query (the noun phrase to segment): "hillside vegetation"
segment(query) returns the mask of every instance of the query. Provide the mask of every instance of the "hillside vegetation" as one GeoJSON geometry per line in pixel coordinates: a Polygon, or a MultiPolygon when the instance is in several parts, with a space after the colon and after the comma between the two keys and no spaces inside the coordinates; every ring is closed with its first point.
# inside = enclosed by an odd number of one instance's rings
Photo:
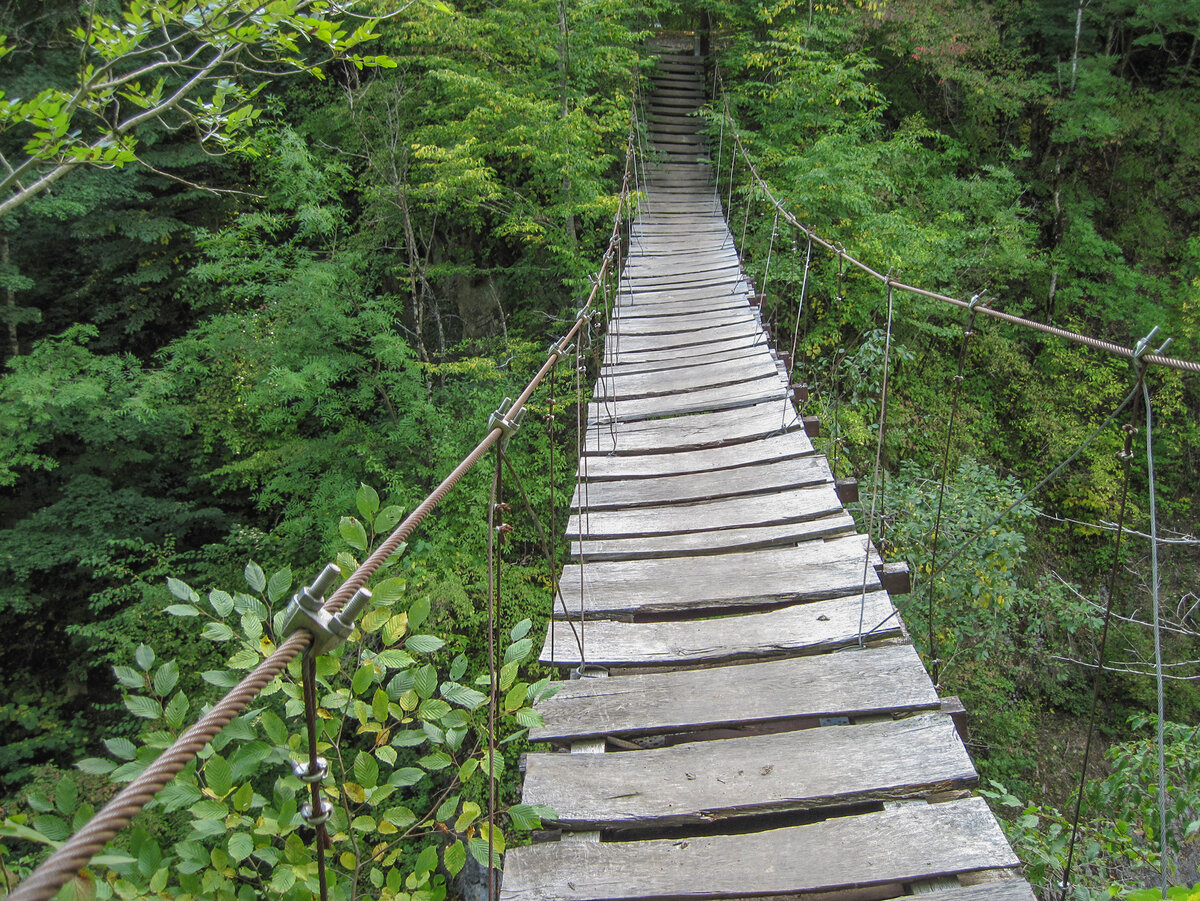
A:
{"type": "MultiPolygon", "coordinates": [[[[608,4],[599,0],[327,5],[288,0],[265,12],[236,0],[220,16],[193,0],[102,0],[86,7],[54,0],[0,8],[0,185],[0,610],[8,627],[0,651],[1,893],[154,754],[278,639],[276,613],[333,558],[346,567],[424,497],[484,433],[489,413],[523,386],[589,291],[616,208],[635,88],[649,67],[648,38],[700,28],[717,70],[708,122],[722,193],[781,348],[796,343],[795,382],[807,382],[839,475],[859,477],[870,510],[887,327],[885,288],[815,248],[800,311],[808,246],[753,184],[732,140],[735,129],[771,190],[802,223],[895,278],[1132,347],[1157,325],[1173,356],[1200,360],[1200,9],[1186,0],[991,0],[608,4]]],[[[879,509],[887,556],[907,560],[916,578],[903,618],[946,695],[959,694],[970,712],[975,763],[1036,884],[1057,884],[1083,748],[1103,609],[1112,577],[1114,619],[1098,709],[1103,761],[1093,760],[1075,879],[1081,899],[1153,883],[1157,864],[1148,490],[1144,411],[1137,411],[1122,546],[1115,552],[1128,407],[1056,479],[997,523],[992,517],[1079,448],[1137,384],[1129,361],[980,317],[962,353],[966,313],[932,299],[896,295],[879,509]],[[976,543],[931,577],[933,518],[944,480],[939,563],[969,538],[976,543]]],[[[488,471],[471,474],[384,572],[362,638],[321,662],[319,703],[336,773],[354,787],[332,823],[335,896],[438,901],[470,856],[486,862],[486,722],[475,680],[486,668],[488,471]]],[[[308,898],[316,882],[312,850],[294,825],[300,783],[287,771],[303,730],[294,671],[119,841],[117,856],[68,888],[82,897],[308,898]]],[[[1191,726],[1200,718],[1197,509],[1200,377],[1154,366],[1145,374],[1152,404],[1167,685],[1171,846],[1177,883],[1196,882],[1195,836],[1200,826],[1200,755],[1191,726]]],[[[500,770],[502,802],[515,798],[517,756],[547,674],[528,661],[549,610],[548,577],[534,520],[514,496],[498,636],[507,669],[500,770]]],[[[574,372],[538,394],[509,454],[540,519],[568,505],[575,472],[574,372]]],[[[535,828],[540,812],[514,807],[503,821],[511,834],[535,828]]]]}

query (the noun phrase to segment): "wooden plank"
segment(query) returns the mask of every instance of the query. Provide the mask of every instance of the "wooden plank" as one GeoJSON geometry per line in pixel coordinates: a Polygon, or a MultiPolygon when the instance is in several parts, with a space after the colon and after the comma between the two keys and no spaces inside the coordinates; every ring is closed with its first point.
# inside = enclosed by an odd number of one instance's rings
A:
{"type": "Polygon", "coordinates": [[[810,440],[801,429],[755,441],[677,453],[613,456],[589,456],[585,467],[581,464],[580,477],[586,472],[587,479],[593,486],[609,480],[650,480],[678,475],[700,474],[710,472],[732,474],[740,467],[763,465],[778,461],[799,459],[814,453],[810,440]]]}
{"type": "Polygon", "coordinates": [[[788,489],[767,495],[740,496],[687,503],[612,509],[590,509],[571,515],[566,526],[565,537],[613,538],[652,535],[675,535],[717,529],[804,522],[844,511],[831,483],[826,483],[788,489]]]}
{"type": "Polygon", "coordinates": [[[938,709],[939,698],[914,647],[909,644],[852,650],[823,656],[648,675],[624,675],[602,680],[575,680],[559,683],[556,695],[535,705],[546,723],[530,730],[530,741],[568,741],[605,736],[631,737],[696,733],[734,726],[757,726],[838,716],[855,717],[938,709]]]}
{"type": "Polygon", "coordinates": [[[1019,864],[983,799],[973,798],[939,804],[909,806],[770,831],[675,840],[586,843],[548,843],[515,848],[507,853],[500,901],[644,901],[656,899],[714,899],[754,896],[811,894],[899,883],[1019,864]]]}
{"type": "Polygon", "coordinates": [[[711,612],[796,604],[861,594],[865,567],[867,592],[881,590],[874,564],[880,561],[874,550],[866,559],[866,536],[852,534],[793,547],[729,553],[718,556],[679,556],[660,559],[612,562],[598,561],[585,563],[581,589],[579,565],[565,565],[558,585],[562,603],[554,605],[554,617],[575,616],[580,607],[580,595],[588,618],[680,617],[711,612]]]}
{"type": "Polygon", "coordinates": [[[795,546],[801,543],[853,533],[855,525],[848,513],[839,512],[808,521],[760,526],[736,526],[683,534],[603,538],[585,537],[570,543],[571,558],[591,563],[598,561],[643,560],[690,555],[696,557],[726,554],[730,552],[795,546]]]}
{"type": "Polygon", "coordinates": [[[694,333],[706,332],[711,329],[747,325],[756,330],[761,326],[757,311],[747,304],[739,307],[714,313],[699,313],[656,317],[618,316],[610,321],[607,334],[624,338],[663,335],[671,337],[694,333]]]}
{"type": "Polygon", "coordinates": [[[757,347],[753,345],[720,350],[710,353],[677,356],[673,358],[626,361],[624,355],[617,353],[619,341],[610,346],[606,342],[605,361],[601,368],[599,381],[611,378],[658,374],[668,375],[677,370],[694,368],[698,366],[714,366],[727,363],[757,367],[779,366],[779,362],[765,341],[760,341],[757,347]]]}
{"type": "Polygon", "coordinates": [[[922,901],[1036,901],[1035,896],[1029,884],[1023,880],[1007,879],[968,886],[962,886],[943,889],[921,894],[922,901]]]}
{"type": "Polygon", "coordinates": [[[761,328],[756,320],[737,324],[692,331],[679,332],[672,335],[655,335],[651,336],[635,335],[622,336],[622,344],[625,352],[649,351],[659,353],[673,348],[694,347],[708,343],[736,339],[752,339],[761,333],[761,328]]]}
{"type": "Polygon", "coordinates": [[[949,716],[930,712],[901,720],[811,729],[600,755],[527,754],[522,802],[549,806],[557,813],[552,822],[570,829],[600,829],[630,827],[663,827],[718,822],[738,817],[922,797],[930,793],[970,787],[977,782],[977,774],[949,716]]]}
{"type": "MultiPolygon", "coordinates": [[[[858,644],[860,616],[864,634],[878,625],[870,640],[876,641],[900,635],[899,624],[887,593],[871,590],[863,597],[858,596],[829,599],[773,611],[698,621],[628,623],[612,621],[587,621],[584,639],[587,661],[614,669],[716,665],[745,660],[780,658],[824,653],[858,644]]],[[[554,632],[555,651],[553,665],[561,668],[579,666],[580,660],[570,624],[556,619],[550,624],[539,662],[550,664],[550,629],[554,632]]]]}
{"type": "Polygon", "coordinates": [[[588,404],[587,415],[589,422],[605,423],[609,422],[622,423],[676,416],[683,414],[734,409],[753,406],[774,400],[783,400],[788,397],[788,387],[776,376],[733,385],[682,392],[674,395],[615,401],[602,400],[588,404]]]}
{"type": "Polygon", "coordinates": [[[739,409],[675,417],[670,419],[625,424],[618,430],[599,423],[590,426],[584,442],[584,452],[590,454],[640,454],[690,450],[728,445],[784,433],[801,427],[799,418],[788,402],[780,400],[739,409]]]}
{"type": "MultiPolygon", "coordinates": [[[[584,503],[592,511],[665,505],[740,496],[762,495],[794,487],[833,482],[827,459],[819,454],[779,460],[737,468],[623,480],[600,480],[577,485],[570,505],[578,510],[584,503]]],[[[651,460],[662,460],[665,455],[658,455],[651,460]]]]}
{"type": "MultiPolygon", "coordinates": [[[[755,334],[709,342],[703,345],[660,348],[637,351],[625,346],[621,348],[620,363],[627,366],[662,363],[677,363],[690,361],[713,360],[723,354],[725,359],[731,359],[758,349],[768,349],[769,345],[763,333],[755,334]]],[[[644,368],[654,368],[648,365],[644,368]]]]}
{"type": "MultiPolygon", "coordinates": [[[[774,359],[764,354],[751,361],[735,360],[703,366],[664,369],[659,371],[624,374],[613,372],[607,367],[601,373],[593,392],[593,399],[632,399],[670,395],[680,392],[737,385],[765,378],[779,378],[774,359]]],[[[616,345],[615,352],[619,359],[619,342],[609,340],[608,346],[616,345]]]]}

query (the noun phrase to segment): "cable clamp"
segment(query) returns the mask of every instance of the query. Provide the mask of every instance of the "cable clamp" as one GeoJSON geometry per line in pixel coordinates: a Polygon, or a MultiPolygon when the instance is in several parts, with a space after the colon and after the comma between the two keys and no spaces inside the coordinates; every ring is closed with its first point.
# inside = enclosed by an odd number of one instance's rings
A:
{"type": "Polygon", "coordinates": [[[548,355],[552,355],[557,354],[559,358],[566,357],[575,347],[574,343],[566,343],[566,339],[562,338],[554,342],[549,346],[548,355]]]}
{"type": "MultiPolygon", "coordinates": [[[[1159,330],[1159,326],[1156,325],[1146,336],[1138,341],[1132,352],[1132,361],[1134,365],[1139,371],[1143,369],[1145,365],[1141,359],[1149,347],[1149,345],[1159,330]]],[[[1162,346],[1165,348],[1166,344],[1162,346]]]]}
{"type": "Polygon", "coordinates": [[[526,408],[521,408],[513,417],[508,417],[513,405],[511,398],[505,397],[502,403],[489,417],[487,424],[487,432],[490,433],[498,427],[501,431],[500,444],[501,450],[505,447],[510,439],[518,430],[525,416],[526,408]]]}
{"type": "Polygon", "coordinates": [[[304,761],[297,762],[293,764],[293,774],[306,784],[318,783],[322,782],[327,776],[329,771],[328,763],[326,759],[322,757],[316,757],[316,763],[317,767],[315,771],[310,772],[309,763],[304,761]]]}
{"type": "Polygon", "coordinates": [[[294,595],[286,610],[281,633],[285,637],[300,629],[307,629],[314,636],[307,653],[314,657],[327,653],[342,644],[352,634],[355,619],[371,597],[371,591],[361,587],[337,615],[324,610],[325,597],[340,580],[341,572],[336,563],[330,563],[322,571],[312,585],[302,589],[294,595]]]}
{"type": "Polygon", "coordinates": [[[302,804],[299,811],[300,815],[310,827],[318,826],[328,821],[333,811],[333,806],[331,802],[324,798],[319,798],[320,811],[314,814],[311,803],[307,801],[302,804]]]}

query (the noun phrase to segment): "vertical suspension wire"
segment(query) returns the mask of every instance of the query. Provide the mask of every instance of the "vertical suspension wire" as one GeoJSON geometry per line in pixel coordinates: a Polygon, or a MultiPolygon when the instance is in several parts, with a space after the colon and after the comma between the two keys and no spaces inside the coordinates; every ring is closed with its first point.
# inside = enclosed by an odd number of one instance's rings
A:
{"type": "Polygon", "coordinates": [[[557,473],[555,465],[555,379],[556,365],[548,372],[548,413],[546,418],[548,439],[549,471],[549,509],[548,513],[549,533],[547,540],[547,577],[551,592],[550,609],[548,624],[551,669],[555,666],[555,641],[554,614],[555,596],[557,592],[557,561],[552,551],[557,537],[556,514],[556,489],[557,473]]]}
{"type": "MultiPolygon", "coordinates": [[[[755,337],[754,347],[758,344],[759,336],[766,340],[767,332],[762,317],[766,301],[767,289],[774,242],[778,228],[779,210],[776,208],[771,235],[769,241],[768,253],[765,263],[762,289],[759,295],[760,301],[758,306],[759,314],[758,318],[760,330],[759,335],[755,337]]],[[[790,385],[790,374],[789,376],[789,387],[790,385]]]]}
{"type": "Polygon", "coordinates": [[[309,783],[312,818],[316,821],[314,841],[317,853],[317,864],[320,901],[328,901],[326,851],[331,844],[325,822],[327,803],[321,795],[321,786],[327,765],[317,754],[317,712],[315,655],[306,652],[302,665],[303,696],[309,752],[307,772],[301,778],[309,783]]]}
{"type": "MultiPolygon", "coordinates": [[[[584,610],[585,572],[585,543],[587,530],[590,526],[587,520],[587,451],[585,438],[582,395],[582,375],[583,367],[581,349],[581,341],[577,340],[575,367],[577,457],[579,464],[577,479],[577,492],[579,499],[577,516],[581,524],[577,553],[579,573],[580,620],[578,641],[580,654],[580,668],[586,664],[585,618],[584,610]]],[[[601,438],[597,432],[597,443],[601,438]]]]}
{"type": "Polygon", "coordinates": [[[1147,384],[1144,377],[1141,382],[1142,395],[1145,407],[1147,464],[1151,552],[1151,593],[1152,597],[1157,707],[1157,756],[1160,860],[1160,884],[1162,899],[1167,899],[1169,859],[1166,831],[1167,822],[1166,815],[1165,726],[1165,701],[1159,602],[1159,574],[1155,475],[1153,455],[1153,418],[1151,401],[1147,384]]]}
{"type": "Polygon", "coordinates": [[[498,550],[501,536],[499,530],[502,526],[503,455],[498,442],[495,448],[495,465],[487,516],[488,602],[488,655],[489,677],[488,740],[488,849],[487,884],[489,901],[496,901],[494,855],[494,840],[496,801],[495,778],[495,725],[498,702],[498,672],[495,635],[500,595],[501,562],[498,550]],[[496,524],[499,517],[501,524],[496,524]]]}
{"type": "Polygon", "coordinates": [[[867,579],[875,534],[876,507],[883,507],[879,502],[882,489],[882,468],[884,439],[886,427],[887,400],[889,381],[890,353],[893,316],[893,305],[894,293],[891,273],[889,272],[886,283],[887,289],[887,320],[885,336],[885,355],[880,397],[880,414],[878,428],[878,437],[872,485],[870,514],[867,523],[867,538],[864,556],[858,637],[859,648],[864,647],[864,636],[863,632],[867,587],[867,579]]]}
{"type": "MultiPolygon", "coordinates": [[[[796,354],[798,346],[798,337],[800,322],[807,290],[811,263],[813,242],[810,236],[808,239],[803,276],[796,316],[790,355],[788,359],[789,366],[787,377],[789,391],[792,387],[792,374],[796,367],[796,354]]],[[[786,424],[788,409],[786,404],[782,412],[781,431],[786,424]]]]}
{"type": "MultiPolygon", "coordinates": [[[[1130,422],[1124,426],[1124,448],[1118,455],[1123,467],[1123,476],[1113,548],[1113,557],[1107,582],[1107,592],[1091,700],[1083,758],[1080,769],[1079,783],[1075,800],[1067,856],[1060,885],[1062,892],[1060,901],[1067,901],[1084,794],[1095,733],[1095,723],[1106,656],[1106,649],[1115,597],[1116,582],[1120,567],[1120,554],[1127,512],[1128,491],[1131,477],[1134,439],[1139,412],[1140,390],[1135,384],[1130,422]]],[[[1144,371],[1138,370],[1138,384],[1144,377],[1144,371]]]]}
{"type": "Polygon", "coordinates": [[[968,320],[965,325],[960,345],[956,374],[953,381],[952,404],[947,426],[937,504],[931,542],[930,578],[927,587],[927,638],[932,680],[936,688],[940,687],[940,661],[937,654],[936,631],[934,622],[935,604],[935,578],[931,575],[936,571],[943,509],[956,416],[959,407],[967,349],[972,336],[976,317],[976,308],[981,298],[977,293],[971,300],[968,320]]]}

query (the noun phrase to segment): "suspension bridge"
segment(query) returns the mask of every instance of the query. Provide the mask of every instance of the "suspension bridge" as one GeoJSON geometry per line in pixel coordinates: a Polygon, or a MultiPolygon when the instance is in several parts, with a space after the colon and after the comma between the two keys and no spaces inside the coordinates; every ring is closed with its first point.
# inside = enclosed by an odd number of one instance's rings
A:
{"type": "MultiPolygon", "coordinates": [[[[906,569],[882,562],[869,533],[861,534],[843,505],[858,498],[854,482],[837,480],[810,440],[818,425],[795,412],[804,388],[790,384],[791,360],[774,349],[722,210],[697,112],[706,97],[700,57],[662,52],[644,108],[650,145],[636,154],[632,135],[621,196],[606,254],[587,301],[522,394],[496,411],[481,442],[335,591],[336,567],[292,602],[299,627],[10,894],[17,901],[40,901],[54,895],[293,660],[311,648],[329,648],[350,635],[369,580],[470,469],[512,435],[533,393],[592,323],[601,293],[615,274],[617,288],[592,402],[578,413],[579,471],[567,530],[573,562],[561,571],[540,660],[565,675],[559,692],[536,705],[545,723],[529,734],[542,747],[523,759],[523,802],[555,811],[538,843],[508,849],[498,896],[505,901],[628,901],[805,897],[858,901],[922,894],[934,899],[1033,900],[1014,854],[984,801],[971,792],[978,778],[963,743],[962,705],[938,695],[891,600],[909,589],[906,569]],[[624,204],[633,180],[644,190],[622,260],[624,204]]],[[[1134,360],[1139,383],[1096,433],[1025,496],[1047,483],[1125,408],[1145,384],[1140,374],[1150,363],[1200,373],[1200,365],[1149,351],[1149,337],[1132,350],[892,280],[799,223],[770,193],[734,131],[733,140],[761,194],[806,238],[886,285],[890,304],[892,289],[909,291],[1034,329],[1134,360]]],[[[308,767],[313,825],[327,806],[311,713],[308,767]]],[[[325,897],[324,844],[317,839],[321,894],[325,897]]],[[[314,683],[313,654],[305,656],[305,690],[314,683]]]]}
{"type": "Polygon", "coordinates": [[[541,661],[580,674],[540,708],[546,723],[530,736],[556,747],[526,757],[523,801],[555,809],[560,839],[509,851],[500,897],[508,901],[825,896],[879,900],[927,890],[935,898],[1033,898],[986,803],[969,793],[977,777],[954,722],[904,632],[886,589],[903,590],[904,572],[890,572],[841,505],[851,486],[836,484],[827,461],[816,453],[793,403],[789,369],[772,348],[722,212],[695,111],[705,96],[699,57],[661,55],[646,108],[651,144],[642,199],[607,334],[604,363],[594,390],[567,536],[575,562],[564,569],[541,661]]]}

